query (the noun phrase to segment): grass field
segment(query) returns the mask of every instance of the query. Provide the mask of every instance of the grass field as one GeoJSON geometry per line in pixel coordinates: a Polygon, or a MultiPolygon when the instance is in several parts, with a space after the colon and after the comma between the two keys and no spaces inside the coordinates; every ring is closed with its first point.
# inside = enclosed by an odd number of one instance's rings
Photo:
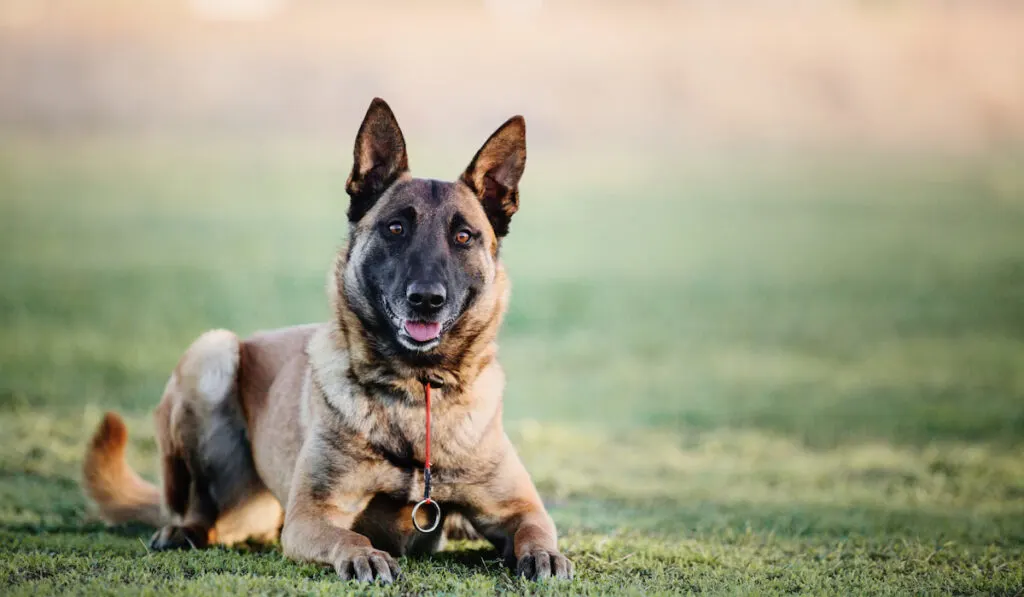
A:
{"type": "MultiPolygon", "coordinates": [[[[508,426],[561,531],[563,548],[578,565],[573,585],[523,583],[507,574],[483,544],[457,544],[437,558],[404,562],[405,579],[390,588],[346,586],[333,572],[286,561],[276,546],[149,554],[146,528],[107,529],[93,518],[76,484],[84,441],[105,408],[121,409],[130,418],[132,464],[155,479],[155,448],[149,414],[181,350],[205,327],[229,327],[241,332],[325,318],[324,277],[333,251],[343,239],[345,151],[236,147],[18,140],[0,145],[0,465],[0,594],[312,594],[357,591],[378,594],[609,593],[1020,594],[1024,587],[1024,172],[1019,155],[964,161],[818,158],[812,162],[686,160],[676,164],[560,164],[534,153],[505,253],[515,290],[502,341],[508,426]]],[[[425,158],[413,148],[417,173],[452,178],[471,154],[425,158]]]]}

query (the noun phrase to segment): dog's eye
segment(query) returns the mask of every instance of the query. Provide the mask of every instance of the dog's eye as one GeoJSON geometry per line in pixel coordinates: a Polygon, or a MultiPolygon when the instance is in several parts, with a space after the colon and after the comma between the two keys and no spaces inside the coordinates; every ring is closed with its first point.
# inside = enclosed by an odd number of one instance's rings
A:
{"type": "Polygon", "coordinates": [[[461,230],[455,234],[454,240],[456,244],[461,245],[467,245],[470,241],[472,239],[472,235],[466,230],[461,230]]]}
{"type": "Polygon", "coordinates": [[[391,235],[398,236],[402,235],[404,232],[404,228],[402,224],[397,221],[393,221],[388,225],[388,230],[391,235]]]}

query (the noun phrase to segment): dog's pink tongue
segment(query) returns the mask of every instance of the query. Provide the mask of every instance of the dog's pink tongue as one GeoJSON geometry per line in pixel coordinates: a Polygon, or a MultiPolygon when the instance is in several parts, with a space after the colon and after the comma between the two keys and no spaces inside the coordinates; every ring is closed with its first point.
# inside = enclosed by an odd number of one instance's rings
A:
{"type": "Polygon", "coordinates": [[[425,342],[437,338],[440,333],[441,328],[441,324],[437,322],[423,322],[407,321],[405,324],[405,330],[412,338],[419,342],[425,342]]]}

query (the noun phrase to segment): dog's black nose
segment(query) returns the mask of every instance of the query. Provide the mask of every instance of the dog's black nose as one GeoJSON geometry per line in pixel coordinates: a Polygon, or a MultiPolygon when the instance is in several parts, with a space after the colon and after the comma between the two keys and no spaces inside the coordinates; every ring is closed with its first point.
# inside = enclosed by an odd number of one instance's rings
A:
{"type": "Polygon", "coordinates": [[[446,300],[446,290],[443,284],[439,283],[430,283],[414,282],[407,287],[407,299],[410,305],[417,309],[437,309],[443,306],[446,300]]]}

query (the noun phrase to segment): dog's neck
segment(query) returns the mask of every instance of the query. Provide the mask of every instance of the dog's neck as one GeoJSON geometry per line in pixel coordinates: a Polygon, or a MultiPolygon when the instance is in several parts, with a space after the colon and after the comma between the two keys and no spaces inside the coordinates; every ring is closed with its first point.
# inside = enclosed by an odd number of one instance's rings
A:
{"type": "Polygon", "coordinates": [[[415,397],[423,395],[423,385],[429,381],[433,387],[441,387],[446,400],[473,399],[467,392],[484,370],[496,363],[497,350],[496,339],[508,300],[507,278],[499,263],[497,278],[490,291],[477,299],[481,302],[468,310],[431,354],[410,356],[393,353],[368,337],[364,323],[349,305],[344,288],[345,251],[341,251],[329,275],[328,290],[333,317],[334,339],[337,349],[347,354],[347,369],[345,374],[349,382],[361,387],[369,395],[385,394],[415,397]]]}

